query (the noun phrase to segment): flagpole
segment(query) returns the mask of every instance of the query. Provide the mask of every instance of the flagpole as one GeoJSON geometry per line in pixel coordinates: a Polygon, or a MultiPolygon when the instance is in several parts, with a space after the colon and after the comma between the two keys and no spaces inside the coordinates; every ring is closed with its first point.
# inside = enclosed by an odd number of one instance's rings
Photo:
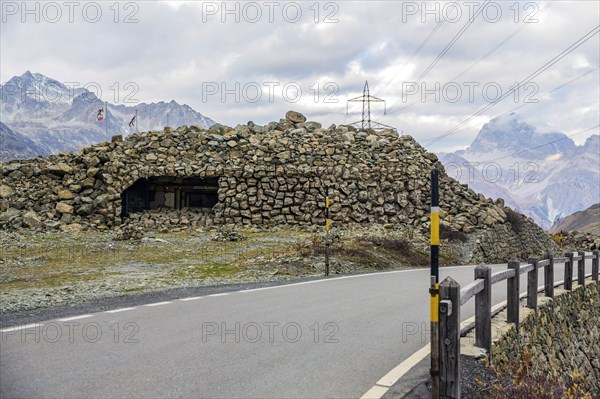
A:
{"type": "Polygon", "coordinates": [[[138,124],[138,111],[136,108],[135,112],[135,116],[136,128],[136,132],[139,133],[138,124]]]}
{"type": "Polygon", "coordinates": [[[109,139],[108,132],[108,103],[109,102],[105,101],[105,127],[106,137],[107,141],[109,139]]]}

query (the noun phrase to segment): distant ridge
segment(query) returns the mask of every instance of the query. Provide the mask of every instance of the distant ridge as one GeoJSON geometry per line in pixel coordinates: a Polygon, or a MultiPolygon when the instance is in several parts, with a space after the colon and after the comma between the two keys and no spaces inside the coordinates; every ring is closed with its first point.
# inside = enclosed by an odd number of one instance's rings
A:
{"type": "Polygon", "coordinates": [[[600,202],[582,211],[577,212],[558,221],[554,224],[550,230],[550,233],[557,233],[562,232],[567,233],[572,231],[585,232],[591,233],[596,235],[600,235],[600,202]]]}

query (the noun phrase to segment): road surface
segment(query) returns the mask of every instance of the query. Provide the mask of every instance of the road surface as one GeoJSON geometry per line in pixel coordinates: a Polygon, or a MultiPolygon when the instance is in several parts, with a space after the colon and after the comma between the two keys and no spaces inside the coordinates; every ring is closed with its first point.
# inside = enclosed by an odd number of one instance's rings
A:
{"type": "MultiPolygon", "coordinates": [[[[429,270],[417,269],[328,279],[203,297],[182,299],[45,322],[33,327],[3,331],[0,355],[0,397],[96,398],[155,397],[234,398],[347,398],[360,397],[388,372],[428,342],[429,301],[428,292],[429,270]]],[[[473,280],[473,266],[441,268],[441,280],[449,274],[462,285],[473,280]]],[[[505,300],[506,282],[493,285],[493,303],[505,300]]],[[[473,315],[473,299],[461,309],[463,320],[473,315]]],[[[555,279],[562,280],[563,265],[556,264],[555,279]]],[[[503,270],[507,265],[494,265],[493,271],[503,270]]],[[[526,278],[521,278],[523,292],[526,288],[526,278]]],[[[585,272],[592,270],[589,263],[585,272]]]]}

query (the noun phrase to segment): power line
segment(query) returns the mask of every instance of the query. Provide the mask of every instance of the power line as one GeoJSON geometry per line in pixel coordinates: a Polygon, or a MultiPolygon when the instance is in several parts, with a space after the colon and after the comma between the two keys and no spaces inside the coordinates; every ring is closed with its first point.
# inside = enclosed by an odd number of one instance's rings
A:
{"type": "MultiPolygon", "coordinates": [[[[522,25],[506,37],[494,47],[479,59],[450,80],[448,82],[453,82],[464,74],[472,69],[484,60],[494,53],[500,48],[523,30],[528,25],[522,25]]],[[[399,112],[409,108],[419,103],[413,103],[395,110],[391,110],[390,113],[399,112]]],[[[539,11],[539,15],[544,12],[556,2],[555,0],[546,5],[543,9],[539,11]]],[[[392,105],[392,106],[396,104],[398,100],[396,100],[392,105]]]]}
{"type": "MultiPolygon", "coordinates": [[[[514,37],[520,33],[524,28],[528,26],[528,24],[522,25],[506,37],[494,47],[489,51],[481,57],[481,58],[454,77],[454,78],[450,79],[450,83],[454,81],[477,65],[482,61],[487,58],[495,52],[514,37]]],[[[539,14],[542,14],[556,2],[555,0],[546,5],[543,9],[539,11],[539,14]]]]}
{"type": "MultiPolygon", "coordinates": [[[[401,64],[400,66],[406,65],[410,63],[429,41],[441,26],[445,20],[440,20],[442,21],[438,22],[431,32],[428,35],[421,43],[413,52],[406,61],[401,64]]],[[[395,79],[398,74],[398,71],[389,79],[387,81],[383,86],[386,87],[395,79]]]]}
{"type": "MultiPolygon", "coordinates": [[[[591,69],[568,81],[558,86],[551,90],[547,91],[541,94],[550,94],[555,92],[559,90],[568,85],[573,83],[587,75],[599,69],[600,69],[600,65],[599,65],[591,69]]],[[[505,114],[516,111],[528,105],[535,104],[533,103],[525,103],[517,106],[507,111],[502,114],[505,114]]],[[[458,130],[454,132],[459,133],[473,128],[476,126],[474,125],[472,126],[467,126],[458,130]]],[[[414,103],[408,106],[404,108],[407,108],[418,103],[414,103]]]]}
{"type": "Polygon", "coordinates": [[[417,79],[417,83],[421,81],[435,66],[466,31],[471,25],[474,21],[482,12],[490,1],[491,0],[487,0],[479,9],[465,24],[459,31],[434,60],[421,74],[417,79]]]}
{"type": "Polygon", "coordinates": [[[465,120],[453,128],[441,135],[431,140],[424,145],[429,145],[437,142],[455,133],[459,129],[472,120],[497,104],[518,90],[526,83],[538,76],[545,71],[593,37],[600,31],[600,25],[598,25],[556,56],[534,72],[525,78],[510,90],[504,94],[497,100],[487,105],[465,120]]]}
{"type": "Polygon", "coordinates": [[[568,85],[575,82],[576,81],[589,74],[599,69],[600,69],[600,65],[599,65],[594,68],[580,75],[565,83],[558,86],[550,91],[549,93],[552,93],[559,90],[568,85]]]}
{"type": "MultiPolygon", "coordinates": [[[[463,26],[432,62],[421,74],[417,79],[416,84],[418,84],[435,66],[445,55],[450,49],[462,36],[471,25],[474,21],[483,11],[487,5],[492,0],[487,0],[467,21],[463,26]]],[[[404,93],[401,93],[401,96],[395,100],[391,107],[393,107],[402,97],[404,93]]]]}
{"type": "Polygon", "coordinates": [[[543,147],[547,145],[553,144],[560,141],[564,140],[600,127],[600,124],[594,126],[570,135],[568,135],[559,139],[555,140],[536,146],[532,147],[516,152],[515,153],[506,155],[490,161],[488,162],[494,162],[520,154],[526,152],[543,147]]]}

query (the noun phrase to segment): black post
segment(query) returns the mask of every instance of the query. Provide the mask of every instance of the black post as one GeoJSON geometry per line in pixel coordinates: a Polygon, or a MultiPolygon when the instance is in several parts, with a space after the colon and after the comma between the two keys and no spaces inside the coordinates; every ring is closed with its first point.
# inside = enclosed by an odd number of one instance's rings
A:
{"type": "Polygon", "coordinates": [[[439,174],[438,170],[434,168],[431,172],[431,223],[430,246],[430,257],[431,275],[436,277],[436,283],[439,283],[439,221],[440,223],[439,216],[439,174]]]}
{"type": "Polygon", "coordinates": [[[438,170],[434,168],[431,172],[431,199],[430,234],[430,312],[431,334],[431,366],[430,373],[432,381],[432,399],[438,399],[440,396],[440,354],[439,331],[439,232],[439,174],[438,170]]]}

